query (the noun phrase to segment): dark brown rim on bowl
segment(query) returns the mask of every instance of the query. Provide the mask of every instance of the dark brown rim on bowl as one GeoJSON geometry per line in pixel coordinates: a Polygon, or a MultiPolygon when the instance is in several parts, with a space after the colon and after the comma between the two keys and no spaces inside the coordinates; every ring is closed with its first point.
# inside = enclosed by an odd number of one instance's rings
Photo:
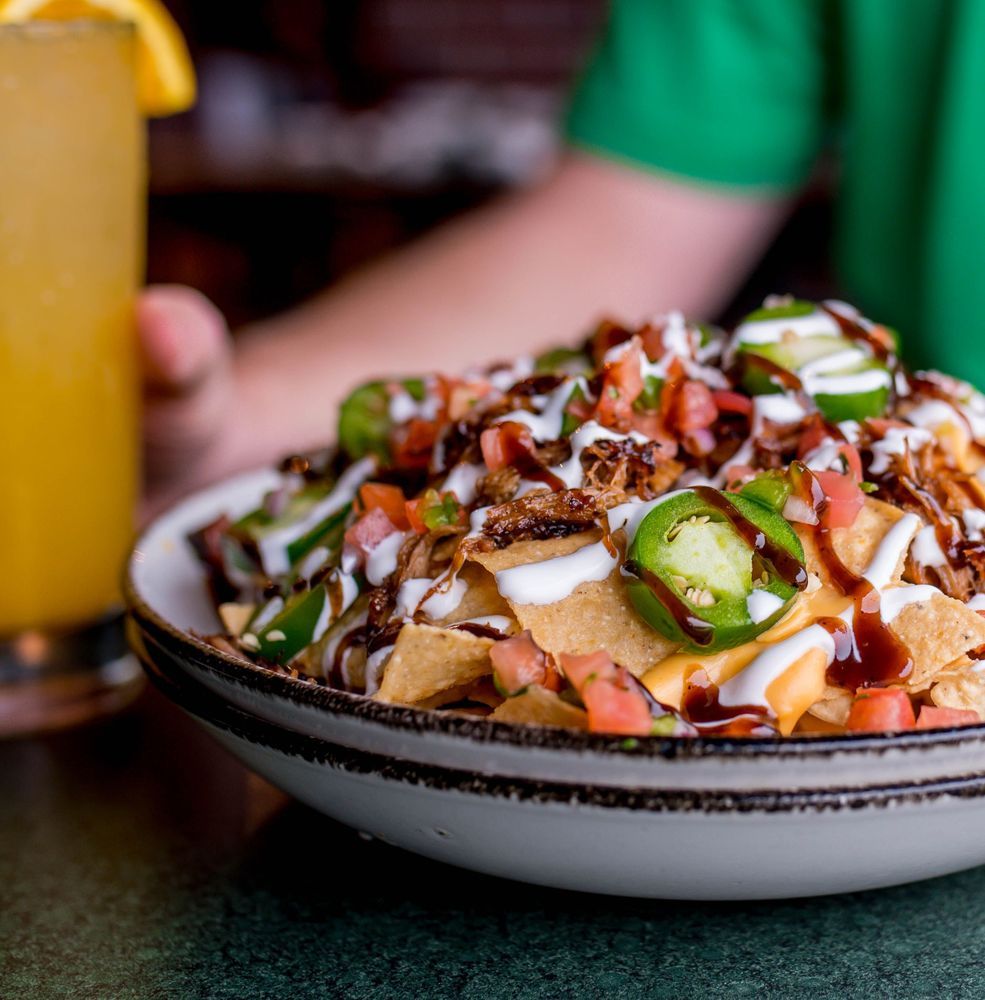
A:
{"type": "Polygon", "coordinates": [[[698,736],[659,736],[623,737],[543,726],[527,726],[379,702],[365,696],[334,689],[231,656],[178,627],[156,612],[139,592],[134,579],[135,554],[143,548],[145,538],[159,517],[138,536],[126,565],[123,582],[124,598],[131,620],[165,649],[222,679],[236,683],[258,693],[279,697],[330,714],[347,716],[398,730],[447,734],[475,742],[504,744],[524,747],[683,760],[707,757],[744,758],[824,757],[836,752],[843,754],[883,753],[901,748],[919,749],[981,742],[985,735],[985,722],[969,726],[870,734],[830,734],[760,737],[698,736]]]}

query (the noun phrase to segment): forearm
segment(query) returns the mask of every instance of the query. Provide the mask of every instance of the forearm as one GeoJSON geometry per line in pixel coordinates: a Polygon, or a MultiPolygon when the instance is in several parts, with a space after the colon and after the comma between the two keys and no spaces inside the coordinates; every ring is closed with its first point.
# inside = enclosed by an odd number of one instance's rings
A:
{"type": "MultiPolygon", "coordinates": [[[[411,248],[357,274],[299,310],[242,333],[237,360],[240,439],[231,452],[247,452],[253,461],[264,461],[287,448],[310,448],[333,437],[335,407],[353,385],[370,377],[438,370],[455,371],[471,363],[533,352],[546,345],[570,341],[606,312],[634,321],[651,312],[677,306],[695,315],[706,314],[727,298],[782,216],[782,202],[718,195],[575,154],[543,187],[502,201],[434,233],[411,248]]],[[[242,454],[232,464],[245,465],[242,454]]]]}

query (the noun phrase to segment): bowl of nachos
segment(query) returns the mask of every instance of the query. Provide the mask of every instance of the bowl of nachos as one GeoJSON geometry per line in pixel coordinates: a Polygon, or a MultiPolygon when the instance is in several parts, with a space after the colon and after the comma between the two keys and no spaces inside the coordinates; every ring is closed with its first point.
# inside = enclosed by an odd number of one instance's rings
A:
{"type": "Polygon", "coordinates": [[[134,550],[127,585],[133,642],[155,681],[257,770],[330,815],[407,848],[465,866],[545,884],[634,895],[740,898],[840,891],[905,881],[985,861],[960,812],[978,811],[985,757],[985,397],[962,381],[934,371],[911,372],[900,362],[898,334],[842,302],[772,297],[729,332],[670,313],[639,326],[604,321],[580,344],[454,376],[386,377],[355,389],[341,407],[336,446],[225,483],[190,498],[150,526],[134,550]],[[844,840],[879,819],[896,828],[894,853],[870,830],[846,863],[844,840]],[[653,836],[682,849],[654,865],[653,836]],[[604,834],[621,848],[600,865],[597,839],[604,834]],[[817,865],[804,865],[803,841],[813,841],[817,865]]]}

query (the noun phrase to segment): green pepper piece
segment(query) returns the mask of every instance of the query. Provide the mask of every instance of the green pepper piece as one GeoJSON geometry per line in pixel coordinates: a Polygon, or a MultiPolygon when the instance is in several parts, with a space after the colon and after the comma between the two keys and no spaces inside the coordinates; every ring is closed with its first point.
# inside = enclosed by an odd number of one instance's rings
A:
{"type": "Polygon", "coordinates": [[[303,535],[289,544],[287,548],[288,561],[292,565],[319,546],[324,546],[333,551],[341,546],[345,523],[353,504],[348,503],[328,516],[303,535]]]}
{"type": "Polygon", "coordinates": [[[757,500],[702,487],[675,495],[652,510],[641,523],[630,548],[627,566],[629,595],[638,613],[656,630],[691,651],[709,653],[742,645],[768,629],[784,615],[806,580],[803,550],[795,531],[781,515],[757,500]],[[756,622],[750,611],[750,601],[767,604],[771,609],[756,622]],[[746,528],[759,546],[758,553],[740,531],[746,528]],[[773,597],[753,598],[757,591],[773,597]]]}
{"type": "Polygon", "coordinates": [[[566,402],[562,418],[561,431],[561,436],[566,437],[572,434],[584,421],[572,413],[569,408],[572,403],[581,402],[586,400],[586,396],[579,382],[574,387],[566,402]]]}
{"type": "Polygon", "coordinates": [[[338,435],[339,446],[354,460],[371,453],[377,455],[385,461],[389,460],[388,441],[391,424],[389,413],[389,396],[385,383],[377,381],[366,384],[353,391],[341,405],[339,416],[338,435]]]}
{"type": "Polygon", "coordinates": [[[757,476],[742,487],[741,494],[764,504],[771,509],[781,513],[792,491],[792,485],[785,473],[778,470],[771,470],[757,476]]]}
{"type": "MultiPolygon", "coordinates": [[[[338,442],[340,447],[351,459],[357,459],[369,454],[375,454],[385,462],[389,461],[389,440],[392,424],[389,411],[390,403],[389,383],[382,381],[374,381],[358,387],[341,404],[338,427],[338,442]]],[[[416,402],[422,402],[426,395],[426,386],[421,378],[406,378],[398,382],[416,402]]]]}
{"type": "Polygon", "coordinates": [[[549,350],[536,358],[534,369],[536,373],[549,373],[576,376],[590,373],[592,369],[590,358],[582,351],[564,347],[549,350]]]}
{"type": "Polygon", "coordinates": [[[634,402],[633,406],[637,411],[644,410],[654,410],[659,409],[662,389],[664,384],[664,380],[655,375],[645,375],[644,380],[644,387],[640,394],[634,402]]]}
{"type": "Polygon", "coordinates": [[[321,637],[317,630],[328,600],[326,584],[319,584],[311,589],[290,596],[282,610],[259,631],[248,634],[253,636],[257,643],[255,647],[251,644],[246,645],[264,659],[278,663],[287,662],[304,648],[321,637]]]}

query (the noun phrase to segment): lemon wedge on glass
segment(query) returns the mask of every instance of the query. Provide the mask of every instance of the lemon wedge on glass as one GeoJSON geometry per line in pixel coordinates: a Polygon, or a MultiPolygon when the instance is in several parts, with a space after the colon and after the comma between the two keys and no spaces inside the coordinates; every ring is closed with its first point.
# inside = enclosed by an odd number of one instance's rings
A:
{"type": "Polygon", "coordinates": [[[196,91],[195,74],[185,41],[173,18],[159,0],[0,0],[0,24],[47,20],[63,21],[82,19],[113,20],[132,23],[136,30],[138,54],[137,76],[140,105],[146,115],[158,117],[185,111],[194,103],[196,91]]]}

